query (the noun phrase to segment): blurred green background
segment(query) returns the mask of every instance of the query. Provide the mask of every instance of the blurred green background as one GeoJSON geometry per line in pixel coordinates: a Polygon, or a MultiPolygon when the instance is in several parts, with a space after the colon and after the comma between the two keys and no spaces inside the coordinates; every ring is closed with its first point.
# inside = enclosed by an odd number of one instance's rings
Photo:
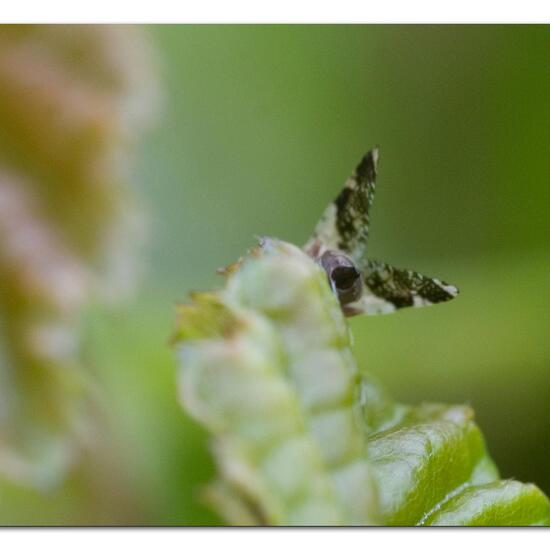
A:
{"type": "Polygon", "coordinates": [[[550,494],[550,336],[548,239],[550,235],[550,28],[542,26],[159,26],[148,29],[157,51],[165,92],[163,116],[141,150],[136,185],[152,221],[152,242],[145,260],[148,275],[133,303],[115,311],[96,307],[87,317],[86,358],[104,392],[105,439],[113,452],[107,466],[93,455],[54,494],[38,494],[3,484],[0,511],[4,523],[212,524],[218,521],[197,499],[201,485],[214,474],[204,433],[179,409],[176,393],[177,364],[168,344],[176,304],[189,292],[222,284],[214,270],[234,260],[254,243],[253,235],[272,235],[300,244],[306,240],[326,203],[331,200],[364,152],[377,143],[381,148],[379,183],[372,219],[371,257],[440,277],[460,287],[461,296],[449,304],[387,316],[352,319],[356,357],[383,381],[395,398],[406,402],[435,401],[471,404],[503,476],[534,482],[550,494]]]}

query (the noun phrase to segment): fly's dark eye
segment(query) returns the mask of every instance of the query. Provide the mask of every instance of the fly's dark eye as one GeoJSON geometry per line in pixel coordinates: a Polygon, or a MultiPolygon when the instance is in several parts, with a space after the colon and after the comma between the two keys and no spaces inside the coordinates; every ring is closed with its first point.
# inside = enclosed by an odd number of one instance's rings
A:
{"type": "Polygon", "coordinates": [[[341,305],[345,305],[356,301],[361,297],[363,285],[361,275],[354,265],[352,261],[344,254],[331,251],[327,251],[322,256],[320,260],[321,266],[325,269],[331,285],[336,292],[341,305]]]}
{"type": "Polygon", "coordinates": [[[331,276],[338,290],[346,291],[353,287],[353,286],[360,277],[359,272],[353,267],[342,266],[338,266],[331,271],[331,276]]]}

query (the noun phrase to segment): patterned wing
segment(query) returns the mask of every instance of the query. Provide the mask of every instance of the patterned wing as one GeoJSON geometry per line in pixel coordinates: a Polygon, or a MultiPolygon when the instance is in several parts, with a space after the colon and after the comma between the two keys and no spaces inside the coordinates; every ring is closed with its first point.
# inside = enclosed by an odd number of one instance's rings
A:
{"type": "Polygon", "coordinates": [[[354,303],[345,306],[344,311],[349,316],[360,314],[367,314],[371,315],[383,313],[390,313],[404,307],[419,307],[447,301],[457,296],[459,291],[456,287],[434,278],[427,277],[411,270],[399,269],[378,261],[368,260],[366,268],[363,273],[363,282],[364,286],[362,297],[354,303]]]}
{"type": "Polygon", "coordinates": [[[344,252],[359,266],[364,265],[366,248],[369,234],[369,211],[374,198],[379,150],[375,148],[365,155],[360,162],[336,199],[328,206],[316,227],[313,235],[303,248],[315,258],[319,257],[327,250],[338,250],[344,252]]]}

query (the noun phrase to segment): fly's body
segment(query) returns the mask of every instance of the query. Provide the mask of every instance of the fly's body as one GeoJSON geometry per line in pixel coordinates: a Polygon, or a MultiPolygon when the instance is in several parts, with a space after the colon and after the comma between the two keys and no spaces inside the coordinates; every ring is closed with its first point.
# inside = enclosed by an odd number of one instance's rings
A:
{"type": "Polygon", "coordinates": [[[338,196],[326,209],[304,249],[326,271],[331,287],[337,296],[346,315],[390,313],[404,307],[420,307],[450,300],[458,294],[457,288],[438,279],[428,277],[407,269],[399,269],[385,263],[369,259],[366,254],[369,234],[370,210],[374,199],[379,151],[376,147],[364,156],[338,196]]]}

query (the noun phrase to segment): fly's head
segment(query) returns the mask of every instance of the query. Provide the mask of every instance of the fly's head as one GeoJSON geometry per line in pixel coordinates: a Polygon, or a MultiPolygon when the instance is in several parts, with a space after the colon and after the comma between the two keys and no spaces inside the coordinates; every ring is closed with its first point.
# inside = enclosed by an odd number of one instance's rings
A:
{"type": "Polygon", "coordinates": [[[318,261],[321,266],[326,272],[329,282],[339,301],[342,307],[357,301],[362,295],[363,286],[362,275],[353,262],[346,254],[337,251],[327,250],[321,256],[318,261]]]}

